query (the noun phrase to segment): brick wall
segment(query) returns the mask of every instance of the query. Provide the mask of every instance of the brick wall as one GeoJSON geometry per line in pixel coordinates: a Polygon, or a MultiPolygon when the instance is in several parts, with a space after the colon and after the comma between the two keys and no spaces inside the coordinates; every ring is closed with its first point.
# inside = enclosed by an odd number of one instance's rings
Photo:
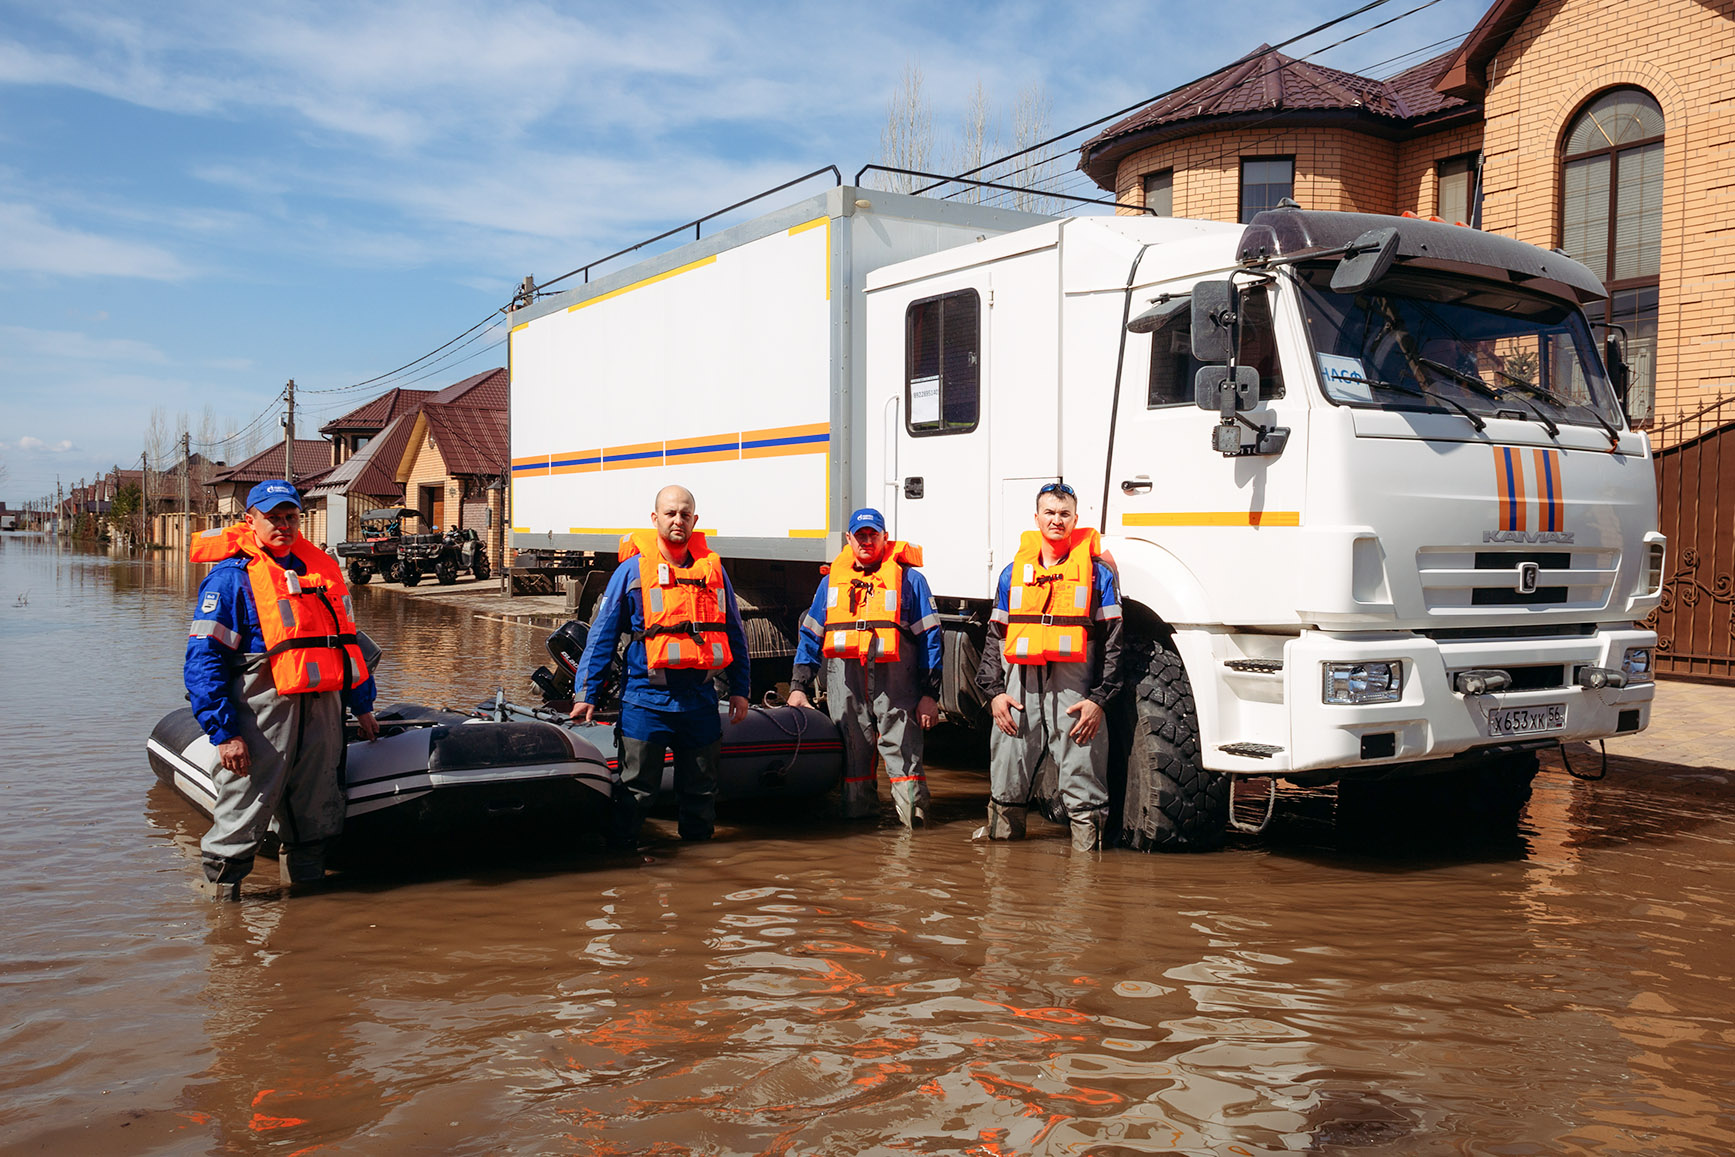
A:
{"type": "MultiPolygon", "coordinates": [[[[461,500],[461,492],[458,482],[448,476],[446,466],[432,437],[424,427],[415,446],[415,454],[405,488],[404,506],[420,509],[423,486],[438,485],[444,490],[444,518],[449,522],[457,518],[461,500]]],[[[446,523],[442,523],[440,528],[445,529],[446,523]]]]}
{"type": "Polygon", "coordinates": [[[1735,391],[1735,112],[1735,12],[1726,0],[1543,0],[1494,60],[1485,109],[1487,152],[1484,226],[1549,248],[1560,243],[1559,152],[1568,123],[1592,97],[1615,85],[1637,85],[1657,99],[1665,116],[1663,222],[1655,420],[1658,426],[1735,391]]]}
{"type": "Polygon", "coordinates": [[[1280,130],[1268,126],[1206,133],[1156,145],[1129,155],[1117,168],[1117,200],[1133,205],[1142,205],[1144,174],[1174,168],[1174,216],[1234,221],[1239,218],[1240,158],[1291,155],[1295,157],[1295,199],[1306,209],[1394,213],[1398,146],[1378,138],[1334,128],[1280,130]]]}

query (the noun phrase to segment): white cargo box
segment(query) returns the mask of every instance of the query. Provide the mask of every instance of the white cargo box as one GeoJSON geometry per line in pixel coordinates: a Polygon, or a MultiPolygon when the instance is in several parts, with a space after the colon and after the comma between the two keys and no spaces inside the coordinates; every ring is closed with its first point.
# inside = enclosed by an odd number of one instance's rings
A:
{"type": "Polygon", "coordinates": [[[614,552],[621,533],[648,526],[655,492],[675,482],[696,494],[699,525],[725,557],[827,561],[840,547],[849,510],[881,496],[864,488],[863,283],[867,273],[882,266],[1041,223],[1041,215],[843,186],[550,297],[514,313],[509,348],[511,383],[512,547],[614,552]]]}

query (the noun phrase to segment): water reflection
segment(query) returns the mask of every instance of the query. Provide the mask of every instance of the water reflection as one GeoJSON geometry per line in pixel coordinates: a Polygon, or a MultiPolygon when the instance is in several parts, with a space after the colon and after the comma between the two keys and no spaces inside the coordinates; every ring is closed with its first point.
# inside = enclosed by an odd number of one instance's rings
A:
{"type": "MultiPolygon", "coordinates": [[[[971,844],[986,795],[979,771],[934,769],[936,829],[917,833],[742,809],[713,846],[660,845],[649,861],[610,859],[578,845],[492,860],[432,860],[357,876],[329,893],[279,903],[267,878],[241,905],[204,904],[188,890],[201,821],[152,779],[140,749],[147,728],[175,703],[192,577],[169,559],[137,562],[0,538],[0,681],[21,725],[0,733],[0,1148],[78,1153],[226,1151],[716,1153],[1721,1153],[1735,1149],[1728,1099],[1735,810],[1727,786],[1616,767],[1597,785],[1544,772],[1517,845],[1344,850],[1329,829],[1329,797],[1286,795],[1271,835],[1208,857],[1072,856],[1058,827],[1021,846],[971,844]],[[5,605],[29,586],[29,612],[5,605]]],[[[476,702],[541,661],[539,633],[373,592],[362,598],[363,624],[387,646],[386,698],[476,702]]]]}

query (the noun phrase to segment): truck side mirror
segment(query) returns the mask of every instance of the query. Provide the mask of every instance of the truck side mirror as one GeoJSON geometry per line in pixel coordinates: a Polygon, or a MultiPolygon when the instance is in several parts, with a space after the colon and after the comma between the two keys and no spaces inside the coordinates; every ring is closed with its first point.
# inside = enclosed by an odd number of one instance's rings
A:
{"type": "Polygon", "coordinates": [[[1630,381],[1630,368],[1622,354],[1619,341],[1612,335],[1605,339],[1605,366],[1623,413],[1626,413],[1630,381]]]}
{"type": "Polygon", "coordinates": [[[1193,358],[1203,363],[1225,364],[1233,360],[1236,295],[1232,282],[1225,280],[1195,283],[1191,297],[1191,342],[1193,358]]]}
{"type": "Polygon", "coordinates": [[[1225,402],[1225,391],[1232,391],[1235,412],[1252,409],[1258,398],[1260,379],[1257,369],[1251,366],[1206,365],[1199,369],[1195,377],[1195,401],[1198,408],[1228,414],[1233,412],[1225,402]],[[1229,384],[1233,373],[1233,384],[1229,384]]]}
{"type": "Polygon", "coordinates": [[[1333,291],[1341,293],[1356,293],[1378,282],[1388,272],[1396,257],[1399,235],[1395,227],[1364,232],[1353,241],[1334,270],[1330,284],[1333,291]]]}

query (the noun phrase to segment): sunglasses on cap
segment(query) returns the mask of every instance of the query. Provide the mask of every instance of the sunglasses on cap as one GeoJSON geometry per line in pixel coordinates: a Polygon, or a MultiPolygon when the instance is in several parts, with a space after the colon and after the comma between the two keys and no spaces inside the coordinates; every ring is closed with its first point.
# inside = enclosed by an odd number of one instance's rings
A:
{"type": "Polygon", "coordinates": [[[1039,488],[1038,497],[1048,494],[1053,493],[1068,497],[1076,498],[1076,492],[1073,487],[1063,482],[1050,482],[1039,488]]]}

